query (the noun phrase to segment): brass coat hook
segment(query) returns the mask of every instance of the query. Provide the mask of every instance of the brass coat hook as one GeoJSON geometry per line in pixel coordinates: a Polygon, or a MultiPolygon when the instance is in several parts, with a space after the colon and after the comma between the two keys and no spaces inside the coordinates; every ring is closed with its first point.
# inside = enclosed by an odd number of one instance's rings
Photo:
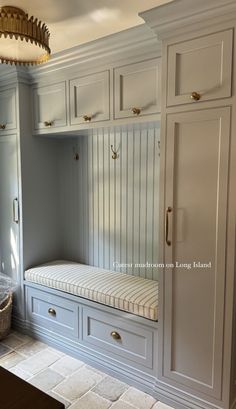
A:
{"type": "Polygon", "coordinates": [[[112,157],[112,159],[116,160],[118,158],[118,154],[117,151],[114,151],[113,145],[111,145],[112,157]]]}

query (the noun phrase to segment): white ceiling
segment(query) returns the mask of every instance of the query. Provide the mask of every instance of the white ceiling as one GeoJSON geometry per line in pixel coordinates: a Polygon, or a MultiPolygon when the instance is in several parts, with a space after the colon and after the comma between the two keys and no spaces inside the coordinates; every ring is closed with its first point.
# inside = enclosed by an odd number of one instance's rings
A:
{"type": "Polygon", "coordinates": [[[53,53],[93,40],[143,23],[143,21],[138,15],[138,13],[168,2],[173,0],[12,0],[0,0],[0,6],[10,5],[22,8],[31,16],[32,15],[47,24],[51,34],[50,46],[53,53]]]}

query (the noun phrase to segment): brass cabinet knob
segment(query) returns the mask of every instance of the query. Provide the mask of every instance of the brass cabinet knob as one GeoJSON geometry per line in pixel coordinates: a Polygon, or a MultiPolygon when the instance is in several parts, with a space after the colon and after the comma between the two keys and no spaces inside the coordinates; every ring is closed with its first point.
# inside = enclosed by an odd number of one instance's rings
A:
{"type": "Polygon", "coordinates": [[[92,117],[88,115],[84,115],[83,118],[85,122],[90,122],[92,118],[92,117]]]}
{"type": "Polygon", "coordinates": [[[191,96],[191,100],[192,98],[195,102],[196,101],[200,100],[201,96],[200,94],[196,92],[192,92],[191,96]]]}
{"type": "Polygon", "coordinates": [[[54,121],[45,121],[44,123],[45,127],[50,127],[54,125],[54,121]]]}
{"type": "Polygon", "coordinates": [[[117,340],[121,339],[121,337],[119,333],[115,331],[112,331],[110,335],[111,335],[113,339],[117,340]]]}
{"type": "Polygon", "coordinates": [[[1,130],[5,130],[6,128],[6,124],[0,124],[0,128],[1,130]]]}
{"type": "Polygon", "coordinates": [[[133,107],[132,109],[132,113],[136,115],[140,115],[141,111],[141,109],[139,108],[133,107]]]}
{"type": "Polygon", "coordinates": [[[49,314],[53,316],[56,316],[56,310],[52,308],[49,308],[48,311],[49,314]]]}

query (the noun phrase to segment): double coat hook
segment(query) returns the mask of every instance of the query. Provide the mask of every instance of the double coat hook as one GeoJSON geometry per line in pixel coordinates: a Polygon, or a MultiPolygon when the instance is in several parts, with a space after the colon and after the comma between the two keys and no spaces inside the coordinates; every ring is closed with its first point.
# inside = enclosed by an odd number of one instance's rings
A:
{"type": "Polygon", "coordinates": [[[118,151],[115,151],[113,147],[113,145],[111,145],[112,157],[112,159],[116,160],[118,157],[118,151]]]}

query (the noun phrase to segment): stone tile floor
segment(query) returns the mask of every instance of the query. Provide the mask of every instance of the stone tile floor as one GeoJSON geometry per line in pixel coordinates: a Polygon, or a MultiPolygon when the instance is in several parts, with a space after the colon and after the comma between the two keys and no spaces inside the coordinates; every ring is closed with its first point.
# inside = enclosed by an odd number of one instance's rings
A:
{"type": "Polygon", "coordinates": [[[65,408],[78,409],[160,409],[160,404],[151,396],[142,392],[99,371],[86,364],[25,335],[18,332],[12,331],[10,335],[0,343],[0,365],[65,404],[65,408]]]}

